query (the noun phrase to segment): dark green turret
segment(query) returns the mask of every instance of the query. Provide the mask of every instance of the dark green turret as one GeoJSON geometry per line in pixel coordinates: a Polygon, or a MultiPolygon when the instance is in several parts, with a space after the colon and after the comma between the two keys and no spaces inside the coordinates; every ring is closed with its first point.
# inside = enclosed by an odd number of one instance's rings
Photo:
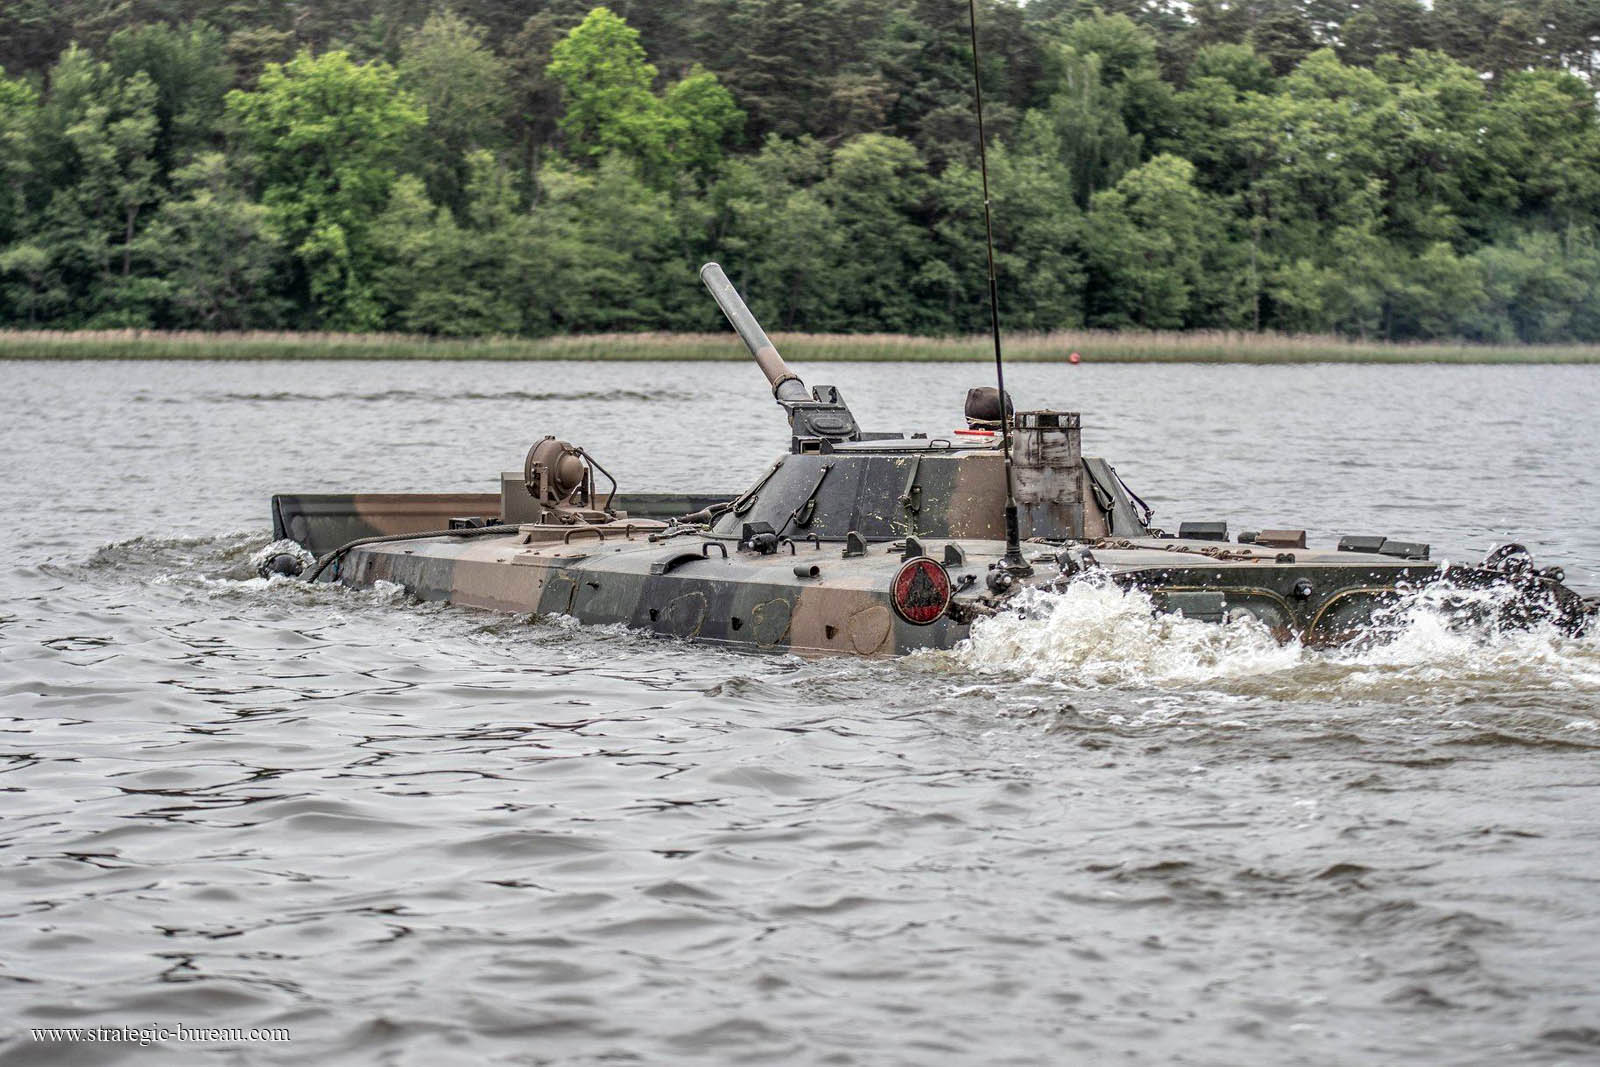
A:
{"type": "MultiPolygon", "coordinates": [[[[837,389],[824,384],[809,390],[788,366],[718,264],[704,265],[700,276],[767,379],[792,428],[791,450],[718,517],[711,534],[721,539],[749,540],[751,530],[794,540],[846,541],[852,533],[867,543],[907,537],[997,539],[1004,538],[1005,471],[999,435],[992,432],[999,407],[992,390],[973,390],[967,405],[969,427],[941,436],[862,432],[837,389]]],[[[1146,533],[1133,502],[1105,461],[1081,457],[1080,416],[1072,412],[1030,411],[1012,413],[1014,462],[1022,537],[1056,540],[1146,533]]]]}

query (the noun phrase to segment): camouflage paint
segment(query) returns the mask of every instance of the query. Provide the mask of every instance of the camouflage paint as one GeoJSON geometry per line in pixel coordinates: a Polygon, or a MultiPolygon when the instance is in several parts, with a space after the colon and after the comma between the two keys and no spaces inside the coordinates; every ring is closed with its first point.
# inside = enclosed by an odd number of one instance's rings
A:
{"type": "MultiPolygon", "coordinates": [[[[577,544],[525,543],[523,534],[464,540],[442,538],[367,546],[351,551],[340,567],[339,581],[364,586],[380,580],[399,583],[421,599],[512,613],[568,615],[590,625],[620,623],[655,634],[728,646],[811,655],[888,656],[925,648],[947,648],[969,634],[971,617],[1005,606],[984,591],[983,575],[1003,555],[1003,541],[926,540],[923,547],[933,560],[943,560],[946,545],[957,544],[966,558],[948,571],[958,589],[949,612],[931,625],[914,625],[897,617],[890,602],[893,578],[904,559],[895,546],[873,545],[864,557],[845,560],[837,545],[801,543],[767,556],[726,544],[728,555],[699,535],[653,544],[643,537],[577,544]],[[795,562],[818,565],[818,578],[799,578],[794,574],[795,562]]],[[[1447,577],[1469,587],[1491,581],[1470,569],[1349,552],[1252,553],[1224,544],[1225,554],[1244,558],[1217,559],[1218,542],[1121,539],[1078,544],[1093,553],[1096,570],[1114,582],[1150,593],[1156,609],[1221,621],[1247,612],[1279,636],[1317,645],[1339,643],[1369,627],[1373,612],[1412,590],[1447,577]]],[[[1542,597],[1550,614],[1585,611],[1574,595],[1550,579],[1530,578],[1527,592],[1542,597]]],[[[1029,543],[1036,574],[1022,585],[1049,588],[1063,581],[1052,546],[1029,543]]]]}
{"type": "MultiPolygon", "coordinates": [[[[703,537],[686,536],[653,545],[643,537],[577,544],[524,543],[522,534],[460,540],[441,538],[366,546],[352,550],[339,564],[337,580],[359,587],[386,580],[403,586],[418,598],[511,613],[570,616],[590,624],[621,623],[660,635],[768,651],[885,657],[927,647],[948,647],[968,634],[968,625],[948,616],[926,625],[914,625],[896,617],[890,606],[890,586],[903,558],[879,545],[864,557],[844,560],[838,546],[802,544],[767,556],[734,548],[725,559],[716,546],[702,553],[703,537]],[[793,571],[797,561],[818,566],[819,578],[798,578],[793,571]]],[[[981,573],[989,560],[971,554],[961,572],[981,573]]],[[[929,543],[937,560],[941,544],[929,543]]]]}
{"type": "MultiPolygon", "coordinates": [[[[318,556],[356,539],[386,535],[422,533],[445,529],[454,517],[477,517],[496,522],[502,517],[506,493],[504,486],[501,493],[281,494],[271,497],[274,538],[293,540],[318,556]]],[[[636,518],[667,519],[731,498],[733,494],[618,494],[613,505],[636,518]]],[[[521,474],[508,476],[520,487],[521,474]]],[[[520,521],[514,514],[509,521],[520,521]]]]}

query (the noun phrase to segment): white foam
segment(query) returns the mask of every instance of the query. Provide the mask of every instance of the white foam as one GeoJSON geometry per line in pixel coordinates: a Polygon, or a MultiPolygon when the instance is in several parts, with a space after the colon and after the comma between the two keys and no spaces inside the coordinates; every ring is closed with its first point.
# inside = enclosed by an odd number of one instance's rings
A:
{"type": "Polygon", "coordinates": [[[395,604],[404,602],[411,599],[409,591],[402,584],[380,579],[373,582],[368,593],[371,600],[378,604],[395,604]]]}
{"type": "Polygon", "coordinates": [[[1511,691],[1600,695],[1600,642],[1593,635],[1575,639],[1544,623],[1521,629],[1494,623],[1492,610],[1511,590],[1460,590],[1439,586],[1415,593],[1380,618],[1385,639],[1327,650],[1308,649],[1298,643],[1279,644],[1262,624],[1247,618],[1222,625],[1155,613],[1149,596],[1104,582],[1079,581],[1058,592],[1026,591],[1018,596],[1015,610],[975,622],[971,636],[951,653],[961,667],[981,673],[1087,687],[1197,688],[1282,699],[1446,699],[1511,691]]]}
{"type": "Polygon", "coordinates": [[[1133,684],[1190,684],[1290,670],[1306,655],[1299,645],[1280,645],[1262,624],[1249,618],[1218,625],[1176,615],[1156,615],[1150,597],[1137,591],[1125,591],[1107,582],[1080,581],[1057,593],[1026,589],[1016,600],[1017,609],[975,623],[971,637],[956,648],[955,654],[968,669],[1004,671],[1044,680],[1062,680],[1097,686],[1133,684]]]}
{"type": "MultiPolygon", "coordinates": [[[[280,554],[291,555],[299,561],[303,569],[316,563],[316,557],[294,540],[283,539],[272,542],[251,555],[248,565],[252,572],[257,572],[265,562],[280,554]]],[[[271,578],[283,579],[287,576],[272,574],[271,578]]]]}

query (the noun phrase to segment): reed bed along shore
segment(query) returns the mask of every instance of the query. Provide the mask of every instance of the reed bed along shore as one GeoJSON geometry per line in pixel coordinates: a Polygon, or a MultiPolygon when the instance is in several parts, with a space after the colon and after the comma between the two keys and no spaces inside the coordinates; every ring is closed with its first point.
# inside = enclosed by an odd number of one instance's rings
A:
{"type": "MultiPolygon", "coordinates": [[[[441,339],[407,335],[288,332],[0,331],[0,359],[27,360],[679,360],[703,361],[747,359],[746,353],[732,333],[631,333],[528,338],[441,339]]],[[[1277,363],[1600,363],[1600,344],[1502,345],[1453,342],[1393,343],[1357,341],[1328,336],[1296,336],[1215,331],[1175,332],[1081,331],[1012,334],[1005,340],[1006,359],[1021,362],[1066,361],[1074,351],[1086,362],[1277,363]]],[[[796,361],[982,361],[993,357],[988,337],[936,338],[903,335],[774,333],[773,338],[784,355],[796,361]]]]}

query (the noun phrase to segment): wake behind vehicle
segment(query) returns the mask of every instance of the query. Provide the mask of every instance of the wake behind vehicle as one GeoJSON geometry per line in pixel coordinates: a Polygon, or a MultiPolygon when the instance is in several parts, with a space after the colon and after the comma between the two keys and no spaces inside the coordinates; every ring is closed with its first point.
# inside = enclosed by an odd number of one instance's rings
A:
{"type": "MultiPolygon", "coordinates": [[[[570,616],[584,623],[625,625],[661,635],[757,650],[877,656],[952,646],[969,635],[975,620],[1025,605],[1024,591],[1057,589],[1072,581],[1104,581],[1149,594],[1153,610],[1214,622],[1253,619],[1282,640],[1336,645],[1380,630],[1390,610],[1421,590],[1442,594],[1442,606],[1493,614],[1495,624],[1549,623],[1576,634],[1592,623],[1597,606],[1566,587],[1559,568],[1538,569],[1522,546],[1505,545],[1475,567],[1436,562],[1428,545],[1356,533],[1326,547],[1309,545],[1303,530],[1246,531],[1230,542],[1224,523],[1184,523],[1166,532],[1106,460],[1082,455],[1080,415],[1058,410],[1014,411],[996,387],[973,389],[966,398],[966,428],[942,436],[863,431],[835,386],[806,387],[783,360],[718,265],[707,264],[700,274],[765,376],[791,427],[790,449],[741,494],[622,494],[588,450],[547,436],[493,494],[282,495],[272,498],[274,532],[318,556],[304,576],[358,587],[394,582],[421,599],[514,613],[570,616]]],[[[265,560],[262,572],[297,573],[302,564],[287,551],[265,560]]]]}

